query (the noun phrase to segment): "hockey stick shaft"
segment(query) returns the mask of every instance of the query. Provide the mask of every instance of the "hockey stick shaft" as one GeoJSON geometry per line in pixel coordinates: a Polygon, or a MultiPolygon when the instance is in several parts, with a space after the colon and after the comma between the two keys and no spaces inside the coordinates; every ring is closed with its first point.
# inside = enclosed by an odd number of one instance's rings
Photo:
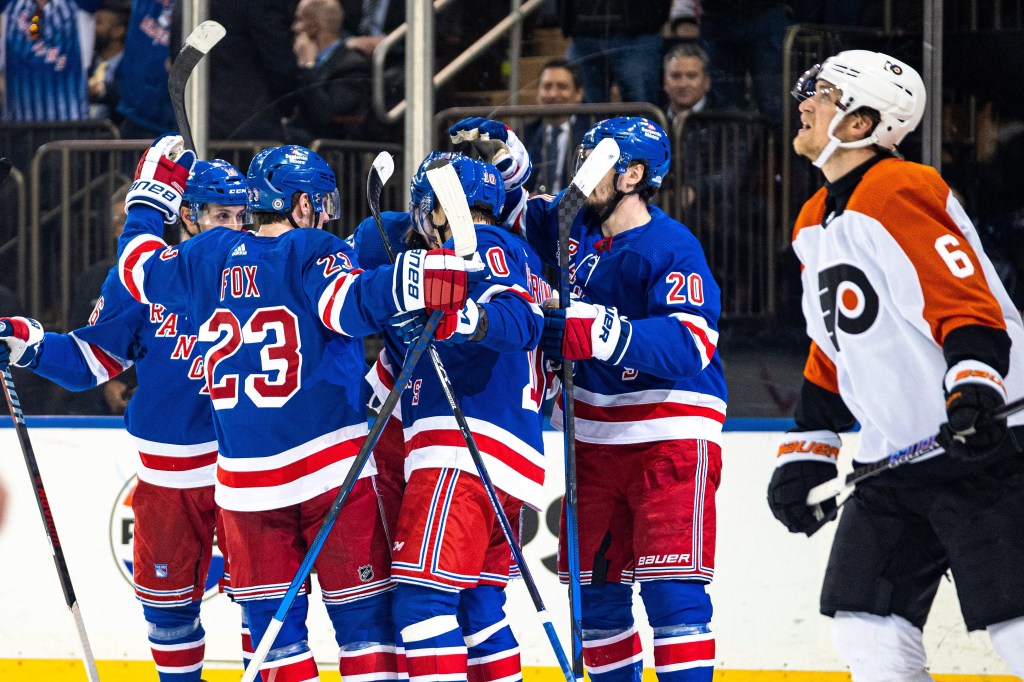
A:
{"type": "Polygon", "coordinates": [[[185,99],[185,90],[189,78],[202,59],[224,36],[226,32],[222,25],[215,21],[203,21],[189,35],[174,61],[168,76],[168,88],[177,126],[184,142],[184,149],[196,150],[187,114],[185,99]]]}
{"type": "Polygon", "coordinates": [[[37,504],[51,550],[66,604],[72,614],[82,649],[82,657],[88,680],[98,682],[99,678],[94,656],[88,638],[54,519],[28,432],[10,368],[3,370],[4,382],[4,392],[32,484],[37,504]]]}
{"type": "Polygon", "coordinates": [[[428,345],[443,314],[439,311],[434,311],[430,315],[420,337],[411,345],[405,361],[392,389],[382,405],[377,417],[338,491],[336,496],[319,529],[266,631],[254,653],[242,679],[243,682],[253,682],[268,655],[294,601],[309,575],[320,552],[341,511],[372,452],[388,420],[398,403],[402,392],[423,352],[428,345]]]}
{"type": "MultiPolygon", "coordinates": [[[[878,475],[885,471],[894,469],[942,450],[942,446],[937,441],[937,434],[893,453],[884,459],[858,467],[846,475],[837,477],[816,486],[808,492],[807,501],[808,506],[814,506],[854,488],[858,483],[878,475]]],[[[992,412],[989,419],[1002,419],[1024,409],[1024,396],[1007,404],[992,412]]]]}
{"type": "MultiPolygon", "coordinates": [[[[565,452],[565,492],[567,565],[570,590],[570,626],[572,642],[572,659],[573,673],[578,680],[584,679],[581,613],[582,606],[580,568],[574,394],[574,382],[572,362],[563,360],[561,375],[561,397],[563,408],[563,432],[565,452]]],[[[558,224],[559,306],[564,311],[571,303],[570,237],[571,228],[589,195],[619,157],[619,148],[612,139],[604,139],[592,150],[590,156],[576,174],[559,202],[557,213],[558,224]]]]}
{"type": "MultiPolygon", "coordinates": [[[[528,565],[490,477],[481,453],[462,410],[436,348],[431,344],[428,351],[433,367],[470,454],[496,517],[516,562],[559,664],[568,682],[574,682],[573,672],[528,565]]],[[[383,244],[390,260],[394,262],[395,256],[384,226],[379,204],[382,186],[376,162],[368,180],[368,201],[383,244]]]]}

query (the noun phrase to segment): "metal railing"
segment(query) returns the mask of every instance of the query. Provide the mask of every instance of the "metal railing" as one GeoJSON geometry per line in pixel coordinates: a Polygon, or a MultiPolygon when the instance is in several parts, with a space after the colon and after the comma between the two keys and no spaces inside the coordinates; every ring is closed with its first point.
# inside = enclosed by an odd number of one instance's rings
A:
{"type": "MultiPolygon", "coordinates": [[[[402,150],[402,145],[371,142],[343,141],[318,139],[311,143],[310,148],[325,158],[335,173],[341,198],[341,218],[324,228],[343,238],[350,236],[362,220],[370,215],[366,194],[366,181],[369,170],[376,155],[384,150],[400,161],[402,150]]],[[[382,210],[405,210],[402,197],[406,181],[397,169],[394,176],[384,187],[381,199],[382,210]]]]}

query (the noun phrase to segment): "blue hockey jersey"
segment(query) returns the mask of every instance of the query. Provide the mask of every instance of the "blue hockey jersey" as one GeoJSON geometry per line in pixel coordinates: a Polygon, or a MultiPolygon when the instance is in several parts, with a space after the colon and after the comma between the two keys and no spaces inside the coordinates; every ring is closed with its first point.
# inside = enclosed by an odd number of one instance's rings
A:
{"type": "MultiPolygon", "coordinates": [[[[365,438],[367,427],[361,392],[364,335],[378,330],[395,311],[393,268],[386,267],[365,273],[357,267],[352,249],[334,235],[315,229],[295,229],[273,238],[215,227],[176,247],[167,247],[159,237],[163,227],[160,212],[144,206],[132,207],[119,244],[119,273],[122,283],[137,301],[158,302],[169,310],[202,321],[197,332],[221,451],[217,464],[216,501],[223,508],[239,511],[274,509],[307,500],[340,485],[365,438]]],[[[362,476],[376,472],[371,459],[362,476]]]]}
{"type": "Polygon", "coordinates": [[[142,304],[131,298],[121,284],[115,267],[109,273],[90,319],[90,325],[66,334],[46,333],[42,351],[32,365],[33,371],[73,391],[84,390],[106,382],[134,364],[137,370],[138,386],[125,411],[125,425],[139,452],[138,474],[140,479],[155,485],[173,488],[191,488],[214,485],[217,444],[210,403],[205,386],[202,359],[196,347],[196,330],[189,319],[167,311],[157,304],[142,304]]]}
{"type": "MultiPolygon", "coordinates": [[[[652,205],[650,222],[608,238],[603,237],[599,226],[586,224],[584,211],[577,216],[570,230],[569,250],[572,291],[586,302],[617,307],[618,313],[632,321],[632,337],[619,366],[593,359],[578,363],[575,379],[576,439],[597,444],[623,444],[685,439],[704,439],[720,444],[727,397],[724,375],[717,349],[720,291],[710,271],[699,242],[686,227],[652,205]]],[[[518,220],[528,240],[545,262],[557,267],[558,224],[557,207],[563,194],[530,198],[518,220]]],[[[560,405],[556,404],[551,423],[561,429],[563,417],[560,405]]]]}

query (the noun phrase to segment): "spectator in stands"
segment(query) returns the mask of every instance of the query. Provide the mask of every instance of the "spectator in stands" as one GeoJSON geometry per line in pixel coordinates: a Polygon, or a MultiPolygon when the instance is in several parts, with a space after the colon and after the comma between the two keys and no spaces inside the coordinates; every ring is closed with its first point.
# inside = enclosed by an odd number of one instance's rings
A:
{"type": "MultiPolygon", "coordinates": [[[[532,193],[555,194],[566,187],[575,169],[573,160],[576,149],[589,127],[589,121],[577,120],[576,115],[563,114],[542,117],[524,126],[522,139],[534,164],[532,174],[525,186],[532,193]]],[[[583,99],[583,76],[579,66],[564,59],[556,58],[548,61],[543,67],[538,81],[537,104],[546,105],[578,105],[583,99]]]]}
{"type": "Polygon", "coordinates": [[[88,104],[86,90],[87,68],[92,57],[94,14],[102,0],[0,0],[0,24],[3,28],[3,48],[0,52],[4,74],[3,120],[12,121],[65,121],[82,120],[88,118],[88,104]]]}
{"type": "Polygon", "coordinates": [[[125,42],[124,52],[116,80],[119,97],[117,111],[123,118],[120,126],[122,138],[150,140],[167,131],[177,129],[166,81],[170,65],[169,37],[175,0],[132,0],[131,11],[125,42]]]}
{"type": "Polygon", "coordinates": [[[746,78],[749,72],[753,88],[753,101],[758,112],[776,129],[781,125],[783,89],[781,85],[783,42],[789,21],[787,5],[779,0],[702,0],[701,29],[701,42],[709,58],[711,78],[715,85],[713,100],[716,110],[747,110],[746,78]]]}
{"type": "Polygon", "coordinates": [[[686,40],[698,40],[699,34],[700,0],[672,0],[669,16],[669,34],[674,38],[686,40]]]}
{"type": "Polygon", "coordinates": [[[365,133],[364,124],[367,118],[370,86],[370,60],[364,52],[348,47],[342,34],[343,10],[338,0],[301,0],[297,6],[292,29],[295,35],[294,50],[299,66],[298,87],[296,91],[298,114],[294,122],[294,138],[291,134],[288,141],[304,144],[315,138],[352,139],[365,133]]]}
{"type": "Polygon", "coordinates": [[[108,0],[96,11],[95,44],[95,53],[89,68],[88,85],[89,117],[95,119],[111,118],[117,115],[118,91],[116,85],[117,70],[122,59],[130,12],[130,4],[125,0],[108,0]]]}
{"type": "Polygon", "coordinates": [[[664,60],[663,88],[668,101],[666,112],[667,119],[673,123],[676,119],[685,120],[690,113],[702,111],[707,104],[707,96],[712,84],[708,67],[708,57],[704,50],[694,43],[681,43],[668,52],[664,60]]]}
{"type": "Polygon", "coordinates": [[[584,74],[585,101],[592,103],[608,102],[612,80],[618,85],[622,101],[633,102],[660,102],[659,69],[663,46],[661,31],[668,17],[671,0],[558,0],[559,21],[564,35],[573,39],[566,58],[579,64],[584,74]]]}

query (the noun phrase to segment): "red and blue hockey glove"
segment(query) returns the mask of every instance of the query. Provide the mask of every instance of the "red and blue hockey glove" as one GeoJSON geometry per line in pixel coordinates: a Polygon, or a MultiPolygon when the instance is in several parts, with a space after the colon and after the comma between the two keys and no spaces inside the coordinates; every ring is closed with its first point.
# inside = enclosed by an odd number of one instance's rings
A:
{"type": "Polygon", "coordinates": [[[13,317],[9,318],[0,318],[0,370],[6,370],[10,364],[20,367],[28,367],[36,357],[42,346],[44,335],[44,330],[40,323],[33,319],[22,317],[13,317]]]}
{"type": "Polygon", "coordinates": [[[466,261],[449,249],[435,249],[430,251],[412,250],[399,254],[395,264],[395,302],[399,312],[423,310],[459,311],[465,304],[471,288],[480,277],[486,276],[486,268],[478,256],[466,261]]]}
{"type": "Polygon", "coordinates": [[[154,208],[162,213],[165,224],[172,224],[177,221],[182,197],[190,171],[196,159],[194,151],[183,149],[183,138],[178,134],[165,134],[155,140],[150,148],[143,154],[136,169],[135,180],[129,189],[125,203],[126,209],[130,210],[133,206],[142,205],[154,208]]]}
{"type": "Polygon", "coordinates": [[[470,341],[481,341],[486,334],[487,326],[487,319],[485,310],[470,298],[462,309],[456,313],[445,313],[437,329],[435,336],[437,340],[455,344],[460,344],[470,341]]]}
{"type": "Polygon", "coordinates": [[[940,426],[938,441],[952,458],[969,461],[985,459],[998,451],[1007,434],[1006,418],[994,419],[988,416],[1006,403],[1006,394],[1002,378],[998,372],[988,365],[975,360],[963,360],[949,369],[944,378],[947,422],[940,426]]]}
{"type": "Polygon", "coordinates": [[[452,143],[456,145],[470,144],[498,169],[502,175],[505,192],[511,192],[523,185],[529,177],[532,170],[532,165],[528,152],[513,130],[501,122],[479,117],[474,117],[461,120],[449,128],[449,132],[452,143]]]}
{"type": "Polygon", "coordinates": [[[584,360],[593,358],[617,365],[622,359],[631,339],[632,327],[627,320],[619,316],[615,308],[573,300],[568,309],[544,308],[545,321],[541,344],[546,356],[553,359],[584,360]]]}
{"type": "Polygon", "coordinates": [[[813,507],[808,506],[806,501],[809,491],[816,486],[837,477],[837,462],[841,441],[837,433],[830,430],[787,432],[779,446],[776,461],[776,468],[768,486],[767,500],[773,514],[791,533],[804,533],[810,537],[824,525],[835,518],[838,512],[837,501],[833,498],[813,507]]]}

